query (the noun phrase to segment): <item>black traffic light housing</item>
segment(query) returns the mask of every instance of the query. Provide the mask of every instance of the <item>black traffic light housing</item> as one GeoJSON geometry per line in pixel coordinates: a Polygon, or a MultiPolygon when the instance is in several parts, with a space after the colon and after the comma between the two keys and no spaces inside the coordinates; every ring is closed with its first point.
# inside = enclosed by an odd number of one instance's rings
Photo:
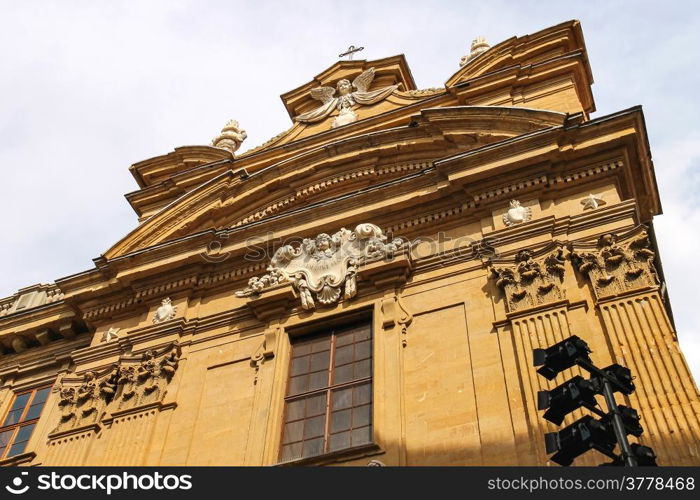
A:
{"type": "Polygon", "coordinates": [[[611,454],[615,446],[615,438],[604,423],[595,419],[588,414],[560,431],[545,434],[545,449],[548,454],[554,453],[550,460],[562,466],[569,466],[574,459],[591,449],[596,449],[607,454],[611,454]]]}
{"type": "Polygon", "coordinates": [[[533,349],[533,366],[540,366],[537,372],[549,380],[553,379],[562,371],[572,367],[581,359],[590,361],[589,354],[591,352],[586,342],[576,336],[572,336],[546,349],[533,349]]]}
{"type": "Polygon", "coordinates": [[[575,335],[545,349],[533,349],[533,365],[541,367],[536,371],[550,381],[565,370],[577,365],[593,376],[587,380],[578,375],[551,390],[538,391],[537,404],[538,410],[547,410],[543,418],[560,426],[567,414],[583,407],[599,416],[598,420],[588,414],[560,431],[545,434],[545,448],[552,461],[564,466],[570,465],[577,457],[591,449],[595,449],[614,460],[604,465],[656,466],[656,456],[651,448],[634,443],[630,445],[627,435],[641,436],[643,430],[638,412],[632,408],[617,404],[614,393],[619,392],[627,396],[635,390],[631,370],[616,363],[601,370],[593,364],[589,356],[591,351],[583,340],[575,335]],[[598,406],[596,395],[604,396],[608,413],[604,413],[598,406]],[[619,455],[613,452],[618,444],[621,450],[619,455]]]}
{"type": "Polygon", "coordinates": [[[599,392],[594,381],[587,380],[580,376],[576,376],[555,388],[549,391],[538,391],[538,410],[547,410],[544,414],[545,419],[557,425],[562,423],[566,415],[583,406],[588,408],[597,406],[595,395],[599,392]]]}

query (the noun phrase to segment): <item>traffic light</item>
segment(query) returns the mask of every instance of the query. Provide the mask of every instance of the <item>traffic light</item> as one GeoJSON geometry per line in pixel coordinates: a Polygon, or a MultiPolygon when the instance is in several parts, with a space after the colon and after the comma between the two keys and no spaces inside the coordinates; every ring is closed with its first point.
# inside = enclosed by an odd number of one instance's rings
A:
{"type": "Polygon", "coordinates": [[[612,453],[616,443],[615,438],[606,424],[587,415],[571,424],[560,431],[545,434],[545,449],[548,454],[554,453],[550,460],[562,466],[569,466],[574,459],[591,449],[597,449],[605,453],[612,453]]]}
{"type": "Polygon", "coordinates": [[[623,366],[617,364],[613,364],[601,370],[615,379],[616,383],[613,381],[613,390],[616,392],[620,392],[626,395],[629,395],[633,393],[635,389],[634,383],[632,381],[633,378],[629,369],[623,366]]]}
{"type": "Polygon", "coordinates": [[[553,454],[549,460],[564,466],[570,465],[577,457],[591,449],[597,450],[614,460],[604,465],[647,466],[656,466],[656,455],[651,448],[634,443],[630,445],[627,435],[641,436],[643,432],[638,411],[616,403],[615,396],[616,391],[628,396],[635,391],[631,370],[615,363],[601,370],[593,364],[589,356],[591,351],[583,340],[575,335],[545,349],[533,349],[533,365],[541,367],[536,371],[550,381],[561,372],[576,365],[589,372],[593,376],[587,380],[578,375],[551,390],[538,391],[537,410],[546,410],[543,418],[560,426],[566,415],[582,407],[591,411],[601,418],[597,419],[587,415],[559,431],[544,434],[546,454],[553,454]],[[598,406],[596,395],[604,396],[608,413],[604,413],[598,406]],[[615,448],[619,445],[620,453],[616,455],[615,448]]]}
{"type": "MultiPolygon", "coordinates": [[[[656,456],[653,450],[649,447],[637,444],[638,443],[631,443],[631,449],[632,453],[636,460],[638,466],[659,466],[656,462],[656,456]]],[[[600,465],[607,466],[623,466],[624,464],[622,457],[618,457],[611,462],[605,463],[600,465]]]]}
{"type": "MultiPolygon", "coordinates": [[[[636,410],[623,405],[618,405],[618,411],[621,417],[626,432],[636,437],[640,437],[643,433],[643,429],[640,423],[641,418],[636,410]]],[[[612,427],[612,414],[608,414],[602,419],[612,427]]]]}
{"type": "Polygon", "coordinates": [[[580,376],[576,376],[552,390],[538,392],[538,410],[547,410],[544,414],[545,419],[557,425],[561,424],[567,414],[583,406],[589,407],[598,405],[595,396],[598,391],[595,382],[587,380],[580,376]]]}
{"type": "Polygon", "coordinates": [[[542,366],[536,371],[541,375],[550,380],[554,379],[560,372],[574,366],[581,359],[590,361],[589,354],[591,352],[586,342],[576,336],[572,336],[546,349],[533,349],[533,366],[542,366]]]}
{"type": "Polygon", "coordinates": [[[633,443],[631,446],[633,454],[636,458],[639,466],[657,466],[656,459],[657,458],[653,450],[649,447],[633,443]]]}

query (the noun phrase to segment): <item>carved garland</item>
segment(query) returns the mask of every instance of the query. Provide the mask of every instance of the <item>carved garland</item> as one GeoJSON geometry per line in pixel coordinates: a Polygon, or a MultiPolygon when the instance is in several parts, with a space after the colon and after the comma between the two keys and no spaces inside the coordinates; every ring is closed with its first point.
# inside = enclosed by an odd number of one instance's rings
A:
{"type": "Polygon", "coordinates": [[[275,252],[266,275],[251,278],[246,289],[236,292],[237,297],[245,297],[258,294],[269,287],[288,282],[292,284],[299,294],[302,307],[308,310],[314,309],[317,301],[324,305],[334,304],[340,300],[341,294],[346,300],[356,296],[356,274],[359,267],[368,262],[392,256],[405,243],[400,237],[390,241],[376,225],[365,223],[357,226],[353,232],[343,228],[332,235],[322,233],[313,239],[305,238],[298,248],[286,244],[275,252]]]}

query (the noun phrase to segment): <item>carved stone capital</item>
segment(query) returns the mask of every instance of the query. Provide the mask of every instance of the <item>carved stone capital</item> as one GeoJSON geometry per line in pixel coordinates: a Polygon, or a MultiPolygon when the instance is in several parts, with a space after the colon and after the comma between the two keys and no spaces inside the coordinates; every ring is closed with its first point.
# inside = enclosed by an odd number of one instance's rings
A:
{"type": "Polygon", "coordinates": [[[505,297],[507,312],[512,313],[559,301],[565,299],[565,291],[562,285],[565,269],[565,250],[561,244],[555,243],[536,253],[530,250],[522,250],[516,254],[513,260],[491,260],[490,272],[498,287],[503,290],[505,297]]]}
{"type": "Polygon", "coordinates": [[[322,233],[312,239],[308,238],[304,239],[300,246],[284,245],[276,251],[268,268],[268,273],[260,277],[251,278],[246,289],[236,292],[239,297],[254,297],[250,304],[268,288],[273,289],[286,283],[291,283],[299,298],[302,308],[309,310],[315,309],[317,304],[330,305],[337,303],[342,299],[352,299],[357,293],[357,272],[361,266],[384,259],[391,259],[396,251],[404,245],[404,240],[397,238],[390,241],[376,225],[366,223],[357,225],[354,231],[343,228],[331,235],[322,233]]]}
{"type": "Polygon", "coordinates": [[[160,350],[150,349],[139,356],[123,358],[119,369],[117,382],[119,386],[119,392],[117,396],[118,411],[138,406],[162,401],[166,391],[166,387],[173,377],[179,365],[180,349],[176,344],[172,344],[160,350]]]}
{"type": "Polygon", "coordinates": [[[620,236],[610,233],[602,235],[595,243],[578,242],[573,244],[572,256],[575,264],[579,271],[590,280],[597,299],[602,299],[659,285],[658,278],[654,265],[655,254],[649,248],[649,238],[645,227],[641,226],[632,231],[620,236]]]}
{"type": "Polygon", "coordinates": [[[60,412],[59,422],[52,434],[95,424],[99,421],[106,407],[114,398],[117,387],[118,369],[114,365],[100,371],[88,371],[78,376],[68,376],[63,378],[59,390],[59,400],[58,404],[60,412]]]}

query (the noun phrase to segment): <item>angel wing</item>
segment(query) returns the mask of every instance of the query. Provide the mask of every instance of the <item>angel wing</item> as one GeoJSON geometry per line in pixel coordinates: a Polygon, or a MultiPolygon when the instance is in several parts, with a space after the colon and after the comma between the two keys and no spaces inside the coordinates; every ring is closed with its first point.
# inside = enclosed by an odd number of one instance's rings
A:
{"type": "Polygon", "coordinates": [[[336,91],[335,88],[326,86],[319,87],[313,88],[310,92],[311,97],[322,102],[324,104],[326,104],[333,99],[334,95],[336,91]]]}
{"type": "Polygon", "coordinates": [[[353,81],[353,85],[358,91],[363,92],[367,92],[374,78],[375,74],[375,68],[371,67],[363,72],[353,81]]]}

